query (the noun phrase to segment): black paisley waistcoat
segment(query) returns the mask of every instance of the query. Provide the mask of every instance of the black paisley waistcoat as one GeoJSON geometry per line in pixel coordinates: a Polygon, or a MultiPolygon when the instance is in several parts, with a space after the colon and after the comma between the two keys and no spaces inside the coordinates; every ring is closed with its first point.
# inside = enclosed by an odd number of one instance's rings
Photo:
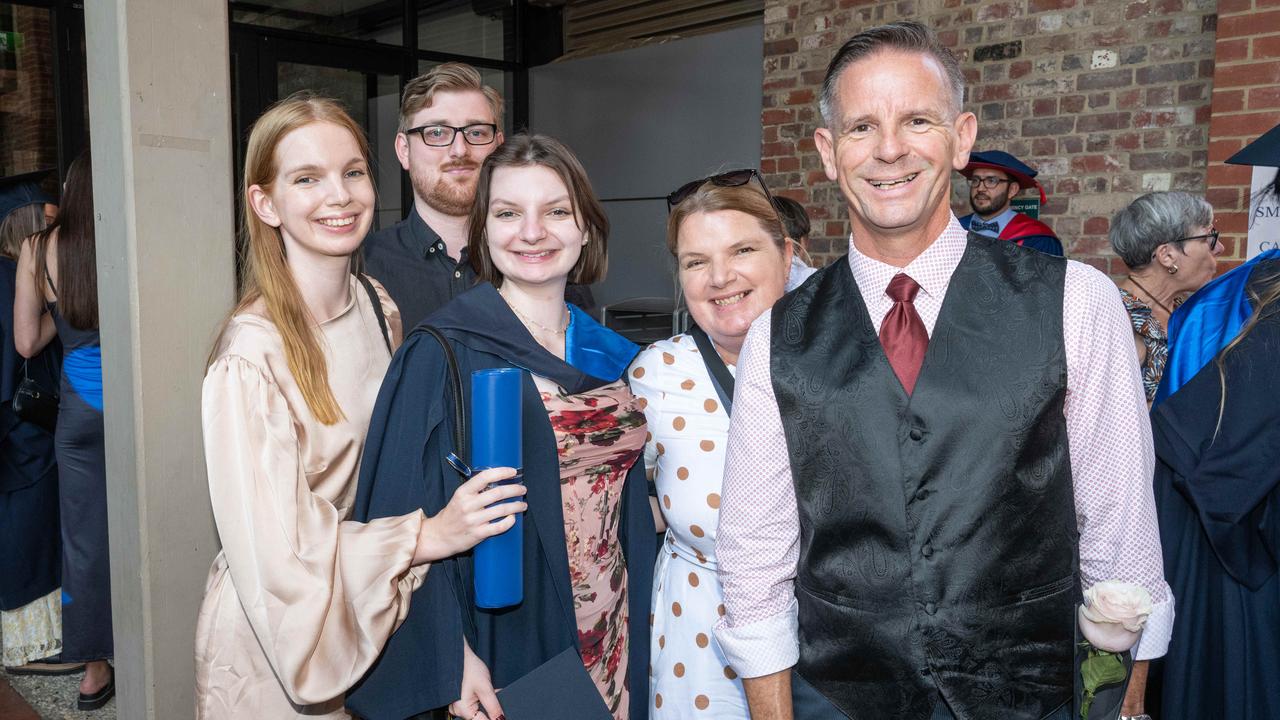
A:
{"type": "Polygon", "coordinates": [[[1062,327],[1065,260],[972,234],[952,276],[913,395],[907,395],[891,369],[845,257],[834,263],[773,307],[771,371],[793,472],[801,529],[796,588],[799,610],[800,674],[854,720],[928,719],[941,693],[959,719],[1039,719],[1071,698],[1075,610],[1079,597],[1076,520],[1063,409],[1067,374],[1062,327]]]}

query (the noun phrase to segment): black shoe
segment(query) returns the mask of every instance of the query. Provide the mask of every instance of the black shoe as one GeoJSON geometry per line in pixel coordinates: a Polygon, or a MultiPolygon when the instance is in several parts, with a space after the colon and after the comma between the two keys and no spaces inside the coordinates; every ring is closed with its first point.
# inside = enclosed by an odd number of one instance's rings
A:
{"type": "Polygon", "coordinates": [[[114,672],[113,670],[111,676],[107,684],[94,694],[90,695],[83,693],[79,693],[78,702],[78,709],[81,711],[89,711],[96,710],[106,705],[115,694],[114,672]]]}

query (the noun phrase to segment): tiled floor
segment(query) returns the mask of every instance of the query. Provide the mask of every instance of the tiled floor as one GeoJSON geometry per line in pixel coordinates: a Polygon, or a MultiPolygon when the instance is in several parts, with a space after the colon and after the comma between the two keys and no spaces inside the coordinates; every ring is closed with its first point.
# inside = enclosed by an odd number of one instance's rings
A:
{"type": "Polygon", "coordinates": [[[81,674],[62,676],[11,676],[0,670],[0,720],[116,720],[116,704],[114,699],[101,709],[91,712],[81,712],[75,708],[81,674]]]}

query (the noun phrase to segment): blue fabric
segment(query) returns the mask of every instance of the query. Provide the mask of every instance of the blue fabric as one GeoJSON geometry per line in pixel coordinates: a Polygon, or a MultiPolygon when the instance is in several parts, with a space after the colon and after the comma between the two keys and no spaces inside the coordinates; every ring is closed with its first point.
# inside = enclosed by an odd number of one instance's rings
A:
{"type": "Polygon", "coordinates": [[[615,332],[603,326],[576,306],[569,304],[570,322],[566,332],[566,361],[574,367],[589,375],[611,382],[620,378],[639,351],[639,346],[615,332]]]}
{"type": "Polygon", "coordinates": [[[1260,261],[1280,258],[1280,250],[1270,250],[1259,255],[1237,268],[1211,281],[1190,297],[1171,315],[1168,331],[1169,358],[1163,377],[1152,404],[1153,410],[1189,381],[1233,339],[1252,314],[1253,310],[1245,289],[1252,272],[1260,261]]]}
{"type": "Polygon", "coordinates": [[[71,387],[85,403],[99,412],[103,411],[102,388],[102,371],[100,346],[95,345],[76,348],[68,352],[63,361],[63,373],[71,387]]]}

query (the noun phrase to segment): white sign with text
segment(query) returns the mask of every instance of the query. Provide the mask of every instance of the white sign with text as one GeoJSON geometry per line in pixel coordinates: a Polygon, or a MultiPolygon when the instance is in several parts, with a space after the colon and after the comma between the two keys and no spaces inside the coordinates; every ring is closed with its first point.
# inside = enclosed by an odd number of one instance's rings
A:
{"type": "Polygon", "coordinates": [[[1250,259],[1265,251],[1280,248],[1280,198],[1274,190],[1278,169],[1273,167],[1254,166],[1249,201],[1249,221],[1246,259],[1250,259]]]}

